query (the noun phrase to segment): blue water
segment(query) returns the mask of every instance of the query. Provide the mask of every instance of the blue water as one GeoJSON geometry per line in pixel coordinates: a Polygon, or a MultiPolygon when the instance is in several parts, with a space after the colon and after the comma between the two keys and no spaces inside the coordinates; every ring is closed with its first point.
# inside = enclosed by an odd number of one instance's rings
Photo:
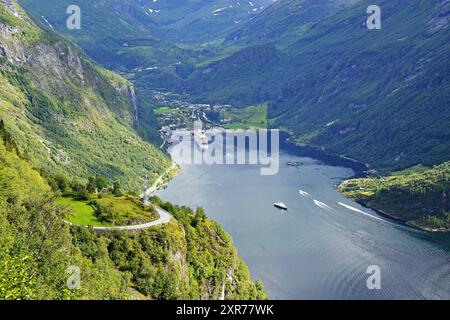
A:
{"type": "Polygon", "coordinates": [[[327,165],[318,160],[282,152],[280,172],[273,176],[261,176],[259,167],[244,165],[223,166],[197,165],[182,165],[180,175],[173,180],[166,189],[158,192],[157,196],[177,204],[193,207],[201,206],[206,209],[209,217],[219,222],[232,237],[241,257],[247,262],[253,279],[262,279],[270,297],[276,299],[450,299],[450,236],[426,233],[388,220],[342,196],[335,188],[340,181],[355,174],[352,169],[327,165]],[[369,265],[378,265],[381,271],[381,290],[371,290],[367,288],[366,281],[369,276],[366,272],[369,265]],[[290,209],[285,212],[272,207],[275,201],[283,201],[290,209]],[[305,163],[298,168],[285,165],[289,161],[305,163]],[[357,212],[337,204],[341,202],[365,213],[357,212]],[[301,196],[298,190],[304,190],[310,196],[301,196]]]}

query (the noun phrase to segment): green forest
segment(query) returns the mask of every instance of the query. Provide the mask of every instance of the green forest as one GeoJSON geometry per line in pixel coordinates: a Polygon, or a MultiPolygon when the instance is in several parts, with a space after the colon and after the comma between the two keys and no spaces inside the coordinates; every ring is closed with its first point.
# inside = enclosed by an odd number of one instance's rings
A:
{"type": "Polygon", "coordinates": [[[8,54],[8,59],[0,57],[0,117],[14,138],[20,155],[48,174],[63,173],[71,178],[76,178],[86,182],[89,176],[97,175],[116,180],[137,192],[141,191],[144,176],[148,176],[149,181],[155,180],[171,163],[167,155],[137,134],[133,127],[133,120],[136,116],[133,85],[127,80],[102,68],[89,59],[77,48],[53,33],[43,31],[17,6],[17,16],[12,13],[2,4],[0,8],[0,21],[6,23],[5,30],[12,30],[0,33],[0,42],[8,54]],[[25,63],[25,56],[30,56],[25,63]]]}
{"type": "Polygon", "coordinates": [[[450,231],[450,162],[429,169],[421,167],[415,167],[389,176],[360,179],[356,179],[345,181],[340,185],[340,190],[345,195],[363,204],[381,211],[396,218],[407,222],[412,225],[428,230],[439,231],[450,231]]]}
{"type": "Polygon", "coordinates": [[[144,183],[152,184],[172,165],[168,155],[139,135],[135,126],[137,114],[134,89],[131,83],[120,76],[104,69],[89,59],[79,49],[51,31],[44,31],[13,1],[0,2],[0,263],[0,300],[52,299],[264,299],[266,295],[261,282],[253,282],[246,265],[239,257],[230,237],[218,224],[208,219],[203,209],[193,210],[172,205],[153,197],[151,206],[145,206],[138,197],[144,183]],[[167,224],[136,232],[96,232],[88,226],[133,224],[156,220],[155,204],[164,208],[175,217],[167,224]],[[79,287],[70,285],[79,270],[79,287]]]}
{"type": "Polygon", "coordinates": [[[0,299],[219,299],[265,299],[266,295],[261,282],[254,283],[244,262],[240,259],[229,235],[216,223],[207,218],[204,210],[200,208],[195,212],[189,208],[175,206],[156,198],[151,199],[153,204],[160,206],[170,212],[175,217],[169,224],[138,232],[111,232],[97,233],[88,227],[71,226],[66,222],[71,216],[70,207],[57,201],[62,192],[53,190],[48,181],[25,160],[20,158],[15,149],[15,144],[10,135],[3,130],[0,145],[0,299]],[[81,270],[81,287],[76,290],[70,290],[67,284],[69,278],[68,269],[73,265],[81,270]]]}
{"type": "Polygon", "coordinates": [[[379,0],[383,13],[382,30],[369,30],[366,23],[369,0],[255,0],[243,3],[232,0],[138,1],[78,1],[83,13],[83,29],[70,31],[66,24],[68,0],[0,0],[0,299],[153,299],[268,299],[262,281],[251,278],[247,265],[240,257],[229,234],[202,209],[179,206],[155,197],[143,200],[139,195],[150,186],[161,187],[175,170],[166,148],[171,142],[170,130],[190,128],[199,104],[221,116],[217,125],[229,129],[277,128],[289,134],[288,141],[367,165],[367,177],[343,181],[338,189],[344,196],[413,227],[434,232],[450,232],[450,82],[450,1],[410,0],[379,0]],[[114,229],[157,221],[162,208],[173,217],[168,223],[137,231],[110,231],[114,229]],[[80,287],[72,288],[74,270],[80,270],[80,287]],[[180,122],[171,123],[178,112],[180,122]]]}

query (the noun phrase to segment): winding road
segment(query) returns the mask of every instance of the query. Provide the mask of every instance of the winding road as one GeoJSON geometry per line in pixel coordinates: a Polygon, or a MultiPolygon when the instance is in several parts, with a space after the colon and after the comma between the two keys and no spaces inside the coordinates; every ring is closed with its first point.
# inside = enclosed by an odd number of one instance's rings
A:
{"type": "Polygon", "coordinates": [[[177,165],[174,163],[172,163],[171,167],[166,170],[153,184],[150,188],[148,188],[145,192],[140,195],[140,198],[144,198],[148,196],[149,196],[156,191],[157,191],[160,186],[160,184],[163,180],[166,175],[170,173],[171,170],[175,169],[177,165]]]}
{"type": "MultiPolygon", "coordinates": [[[[156,211],[159,216],[157,220],[142,224],[137,225],[117,226],[106,227],[90,226],[93,230],[98,231],[134,231],[146,229],[151,227],[165,224],[171,221],[172,215],[168,212],[159,207],[155,206],[156,211]]],[[[150,195],[157,190],[159,185],[163,180],[163,179],[170,171],[176,167],[176,165],[174,162],[171,167],[164,172],[155,182],[152,186],[143,193],[140,197],[144,198],[150,195]]],[[[71,225],[77,225],[68,221],[67,221],[65,222],[71,225]]]]}
{"type": "MultiPolygon", "coordinates": [[[[142,224],[136,225],[123,226],[101,227],[91,227],[96,231],[133,231],[146,229],[151,227],[165,224],[171,221],[172,215],[168,212],[159,207],[155,206],[155,208],[159,217],[157,220],[142,224]]],[[[159,185],[163,180],[164,177],[172,170],[177,166],[174,162],[171,167],[164,172],[155,182],[152,186],[143,193],[140,197],[143,198],[150,195],[157,190],[159,185]]]]}
{"type": "Polygon", "coordinates": [[[122,226],[104,227],[93,227],[92,226],[93,230],[100,231],[133,231],[146,229],[151,227],[154,226],[162,225],[168,223],[172,219],[172,215],[166,211],[160,208],[155,206],[155,208],[160,218],[154,221],[143,224],[137,225],[122,226]]]}

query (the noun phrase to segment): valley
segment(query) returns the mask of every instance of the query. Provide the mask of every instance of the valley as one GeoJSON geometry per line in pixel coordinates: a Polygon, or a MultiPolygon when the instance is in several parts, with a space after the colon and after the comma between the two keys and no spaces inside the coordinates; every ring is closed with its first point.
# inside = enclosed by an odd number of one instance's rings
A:
{"type": "Polygon", "coordinates": [[[136,127],[139,118],[134,87],[128,80],[97,65],[79,49],[52,31],[42,30],[14,0],[0,0],[0,284],[0,300],[39,300],[194,299],[266,299],[262,282],[254,282],[227,233],[216,223],[208,219],[203,209],[180,207],[153,197],[150,205],[144,205],[138,195],[146,186],[160,183],[173,168],[169,156],[150,142],[151,135],[142,138],[136,127]],[[83,276],[81,286],[74,289],[67,285],[67,274],[74,266],[83,276]]]}
{"type": "MultiPolygon", "coordinates": [[[[0,267],[0,299],[228,299],[449,299],[450,173],[450,0],[380,0],[383,28],[371,31],[366,25],[368,0],[141,0],[77,1],[81,14],[80,29],[71,30],[66,27],[68,0],[0,0],[0,267]],[[272,176],[260,176],[258,166],[237,164],[233,166],[174,164],[173,150],[184,146],[189,150],[201,149],[202,156],[211,152],[210,141],[193,143],[194,121],[201,121],[205,137],[226,128],[234,137],[247,130],[280,129],[279,173],[272,176]],[[65,288],[64,269],[70,265],[80,266],[85,281],[79,291],[65,288]],[[367,266],[377,264],[383,271],[383,290],[369,291],[365,281],[367,266]],[[271,205],[278,200],[288,204],[288,212],[279,212],[271,205]]],[[[244,145],[226,144],[225,159],[238,152],[260,155],[244,137],[244,145]]]]}

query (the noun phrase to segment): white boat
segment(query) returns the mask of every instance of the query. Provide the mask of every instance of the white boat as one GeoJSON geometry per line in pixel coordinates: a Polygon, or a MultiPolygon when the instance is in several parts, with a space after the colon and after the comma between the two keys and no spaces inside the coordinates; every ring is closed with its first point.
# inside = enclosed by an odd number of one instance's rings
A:
{"type": "Polygon", "coordinates": [[[199,147],[203,149],[204,148],[208,148],[209,146],[209,139],[205,131],[201,130],[198,130],[196,134],[195,133],[194,138],[199,147]]]}
{"type": "Polygon", "coordinates": [[[284,203],[280,202],[276,202],[275,204],[274,202],[274,206],[278,208],[283,210],[287,210],[288,208],[284,203]]]}

